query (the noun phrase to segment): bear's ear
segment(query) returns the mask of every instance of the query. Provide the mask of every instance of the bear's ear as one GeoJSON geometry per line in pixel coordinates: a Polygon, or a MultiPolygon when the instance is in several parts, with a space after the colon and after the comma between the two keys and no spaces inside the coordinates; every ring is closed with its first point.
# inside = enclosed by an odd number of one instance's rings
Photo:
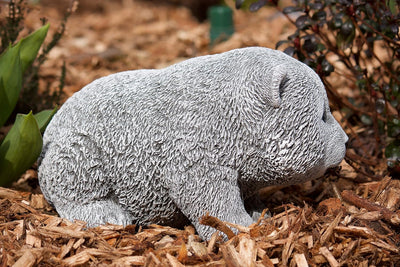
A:
{"type": "Polygon", "coordinates": [[[267,88],[265,93],[266,102],[270,105],[275,108],[279,107],[281,103],[281,84],[287,73],[287,67],[284,63],[279,65],[275,66],[272,68],[269,81],[267,81],[267,88]]]}

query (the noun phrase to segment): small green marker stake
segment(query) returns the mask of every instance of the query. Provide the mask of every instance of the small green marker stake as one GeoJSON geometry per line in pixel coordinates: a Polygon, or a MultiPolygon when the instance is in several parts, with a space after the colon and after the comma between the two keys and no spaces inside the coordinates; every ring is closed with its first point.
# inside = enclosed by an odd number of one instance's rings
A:
{"type": "Polygon", "coordinates": [[[213,45],[219,42],[226,41],[234,33],[233,18],[233,13],[231,9],[227,6],[211,6],[208,11],[208,16],[211,25],[210,30],[210,44],[213,45]]]}

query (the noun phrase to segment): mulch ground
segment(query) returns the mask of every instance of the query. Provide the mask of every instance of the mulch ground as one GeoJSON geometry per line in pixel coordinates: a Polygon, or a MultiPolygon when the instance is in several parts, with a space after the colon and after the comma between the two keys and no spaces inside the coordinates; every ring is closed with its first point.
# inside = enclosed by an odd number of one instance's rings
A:
{"type": "MultiPolygon", "coordinates": [[[[72,222],[58,217],[44,199],[43,195],[0,188],[0,218],[1,266],[110,266],[244,266],[398,266],[400,262],[400,235],[398,231],[400,222],[400,181],[386,178],[381,181],[360,184],[352,190],[344,190],[335,198],[326,198],[314,208],[305,203],[300,207],[291,203],[279,207],[284,210],[268,218],[263,217],[255,224],[249,227],[231,224],[207,215],[202,218],[203,223],[212,226],[230,236],[229,241],[223,241],[217,231],[208,242],[200,240],[192,226],[180,229],[156,225],[144,227],[109,225],[86,229],[83,221],[72,222]],[[227,226],[239,229],[239,234],[235,235],[227,226]]],[[[275,188],[272,198],[276,198],[284,192],[275,188]]],[[[340,181],[333,182],[326,178],[334,189],[340,186],[340,181]]]]}
{"type": "MultiPolygon", "coordinates": [[[[87,229],[84,222],[71,222],[59,217],[53,208],[45,201],[38,185],[36,168],[29,170],[10,189],[0,188],[0,266],[220,266],[400,266],[400,182],[385,175],[384,165],[376,163],[374,168],[355,163],[348,159],[359,159],[357,148],[349,148],[347,156],[339,168],[314,181],[287,187],[277,186],[261,189],[259,193],[265,203],[269,216],[261,217],[257,223],[249,227],[234,225],[210,216],[203,217],[202,222],[219,230],[210,240],[204,241],[197,236],[192,225],[180,230],[156,224],[145,227],[108,225],[87,229]],[[227,241],[219,236],[222,231],[231,238],[227,241]],[[236,236],[227,226],[239,229],[236,236]]],[[[207,22],[199,23],[186,8],[168,5],[153,4],[149,1],[82,1],[81,9],[69,19],[66,34],[56,48],[50,54],[41,72],[50,88],[57,88],[61,67],[65,60],[67,69],[64,100],[96,78],[122,70],[146,68],[160,68],[191,57],[221,52],[236,48],[256,45],[274,48],[276,43],[291,33],[292,27],[282,16],[273,9],[265,8],[254,14],[238,11],[234,12],[236,33],[226,42],[210,47],[208,34],[209,26],[207,22]]],[[[61,22],[65,2],[43,1],[42,5],[32,8],[25,21],[27,31],[36,29],[41,25],[39,17],[47,17],[51,25],[50,36],[61,22]]],[[[359,142],[366,130],[361,127],[356,127],[359,142]]],[[[351,140],[355,133],[345,128],[351,140]]],[[[340,120],[340,113],[333,113],[340,120]]]]}

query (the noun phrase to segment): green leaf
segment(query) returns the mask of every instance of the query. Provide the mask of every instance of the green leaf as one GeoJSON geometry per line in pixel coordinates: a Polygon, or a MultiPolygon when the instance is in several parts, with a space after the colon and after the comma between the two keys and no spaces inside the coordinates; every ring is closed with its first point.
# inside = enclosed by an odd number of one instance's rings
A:
{"type": "Polygon", "coordinates": [[[325,21],[327,16],[326,12],[322,10],[319,11],[313,14],[312,19],[313,20],[319,22],[325,21]]]}
{"type": "Polygon", "coordinates": [[[239,9],[245,10],[249,10],[251,5],[254,3],[258,2],[258,0],[238,0],[234,1],[236,2],[236,8],[239,9]]]}
{"type": "Polygon", "coordinates": [[[349,19],[343,23],[337,35],[336,39],[338,46],[342,49],[344,49],[348,47],[353,43],[355,36],[355,27],[350,19],[349,19]]]}
{"type": "Polygon", "coordinates": [[[22,39],[21,40],[21,49],[20,53],[21,61],[22,72],[26,72],[24,71],[32,64],[35,59],[40,48],[47,34],[49,28],[49,24],[46,24],[46,25],[37,30],[28,36],[22,39]]]}
{"type": "Polygon", "coordinates": [[[385,157],[387,158],[388,162],[388,166],[392,168],[396,167],[397,164],[398,166],[400,159],[400,140],[394,140],[386,146],[385,151],[385,157]]]}
{"type": "Polygon", "coordinates": [[[281,11],[285,14],[289,14],[297,12],[303,11],[303,8],[302,7],[294,6],[290,6],[286,7],[281,11]]]}
{"type": "Polygon", "coordinates": [[[394,137],[400,136],[400,120],[396,118],[392,118],[394,119],[388,120],[387,124],[387,128],[388,136],[392,137],[396,138],[394,137]]]}
{"type": "Polygon", "coordinates": [[[308,15],[302,15],[298,17],[295,22],[296,27],[300,30],[304,30],[308,29],[311,25],[312,24],[311,20],[308,15]]]}
{"type": "Polygon", "coordinates": [[[0,57],[0,127],[5,123],[13,110],[18,100],[18,99],[22,85],[23,73],[32,63],[35,59],[40,48],[47,34],[49,23],[25,38],[21,39],[17,44],[8,48],[0,57]]]}
{"type": "Polygon", "coordinates": [[[363,114],[360,117],[361,122],[365,125],[369,126],[373,125],[373,121],[371,117],[367,115],[363,114]]]}
{"type": "Polygon", "coordinates": [[[57,107],[56,107],[52,110],[44,110],[34,115],[41,133],[43,133],[45,130],[48,124],[54,115],[57,111],[57,107]]]}
{"type": "Polygon", "coordinates": [[[0,127],[2,127],[6,121],[11,112],[8,111],[13,109],[9,106],[11,106],[8,100],[7,94],[3,84],[3,80],[1,76],[0,78],[0,127]]]}
{"type": "Polygon", "coordinates": [[[389,7],[390,12],[394,15],[396,15],[397,11],[396,5],[397,5],[395,0],[387,0],[387,2],[386,0],[387,4],[389,7]]]}
{"type": "Polygon", "coordinates": [[[31,112],[26,115],[18,114],[15,123],[3,141],[0,147],[0,186],[6,186],[10,184],[14,181],[27,169],[34,163],[40,154],[43,142],[37,122],[31,112]]]}
{"type": "Polygon", "coordinates": [[[268,1],[269,0],[258,0],[257,2],[251,3],[249,7],[249,11],[254,12],[258,11],[261,8],[266,5],[267,5],[268,1]]]}
{"type": "Polygon", "coordinates": [[[20,42],[18,44],[12,47],[10,46],[0,57],[0,127],[4,124],[10,115],[14,108],[17,102],[20,92],[22,85],[22,76],[20,56],[20,42]]]}

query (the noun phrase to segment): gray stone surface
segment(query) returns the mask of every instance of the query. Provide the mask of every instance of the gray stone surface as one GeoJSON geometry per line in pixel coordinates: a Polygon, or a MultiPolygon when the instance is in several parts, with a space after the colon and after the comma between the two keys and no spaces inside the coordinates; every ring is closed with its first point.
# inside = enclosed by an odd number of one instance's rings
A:
{"type": "Polygon", "coordinates": [[[51,121],[44,135],[44,148],[40,159],[39,176],[40,185],[46,199],[53,204],[61,217],[87,221],[90,226],[106,223],[123,224],[140,224],[159,223],[178,227],[191,222],[203,238],[208,239],[214,230],[198,223],[199,218],[207,212],[223,220],[242,225],[248,225],[254,222],[244,206],[244,201],[258,189],[268,185],[298,183],[321,176],[327,168],[339,164],[344,156],[347,137],[330,112],[325,90],[318,76],[306,65],[278,51],[256,47],[233,50],[222,54],[193,58],[160,70],[140,70],[117,73],[94,81],[68,99],[51,121]]]}

